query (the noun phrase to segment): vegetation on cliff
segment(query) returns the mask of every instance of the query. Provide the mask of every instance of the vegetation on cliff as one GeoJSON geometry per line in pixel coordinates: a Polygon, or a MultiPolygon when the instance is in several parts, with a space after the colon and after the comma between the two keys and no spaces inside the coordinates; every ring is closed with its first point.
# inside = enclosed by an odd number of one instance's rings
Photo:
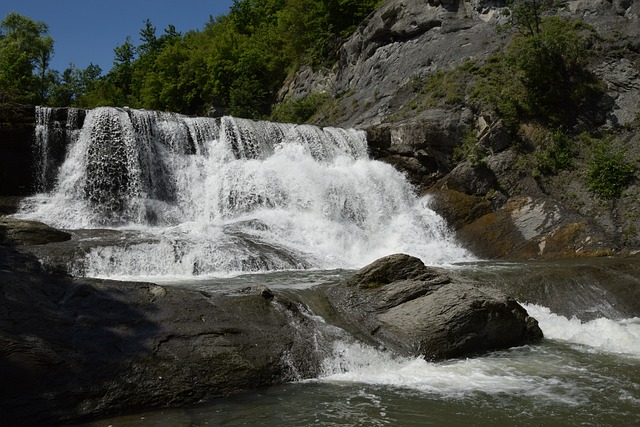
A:
{"type": "MultiPolygon", "coordinates": [[[[411,84],[414,98],[390,117],[390,121],[401,121],[433,108],[455,109],[465,105],[477,114],[490,112],[508,133],[512,144],[521,155],[515,166],[523,172],[528,171],[537,179],[555,175],[563,171],[573,171],[584,177],[587,187],[597,195],[604,198],[619,197],[633,178],[639,160],[624,145],[616,142],[616,133],[640,127],[640,112],[634,122],[624,124],[622,128],[602,132],[600,116],[606,94],[606,85],[591,71],[590,62],[594,56],[605,54],[602,47],[605,42],[595,30],[581,21],[542,14],[553,3],[533,0],[514,1],[509,25],[501,27],[500,31],[515,30],[515,34],[501,50],[484,61],[472,59],[451,70],[436,72],[423,79],[415,79],[411,84]]],[[[474,129],[467,129],[453,153],[454,162],[468,161],[475,167],[483,166],[486,158],[494,153],[494,147],[480,140],[474,129]]]]}

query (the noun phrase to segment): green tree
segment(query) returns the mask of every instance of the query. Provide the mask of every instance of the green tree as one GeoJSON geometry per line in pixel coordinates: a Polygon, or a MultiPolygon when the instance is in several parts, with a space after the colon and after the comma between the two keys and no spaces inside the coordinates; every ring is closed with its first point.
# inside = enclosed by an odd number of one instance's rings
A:
{"type": "Polygon", "coordinates": [[[53,39],[47,34],[48,28],[44,22],[37,22],[17,13],[10,13],[0,24],[0,97],[10,102],[35,103],[43,103],[46,99],[52,80],[48,72],[51,58],[53,54],[53,39]]]}
{"type": "Polygon", "coordinates": [[[56,72],[56,81],[50,94],[48,102],[50,105],[63,106],[82,106],[83,101],[83,97],[88,91],[92,90],[93,86],[99,81],[102,71],[98,65],[91,64],[85,69],[79,69],[74,64],[70,64],[61,74],[56,72]]]}
{"type": "Polygon", "coordinates": [[[109,73],[108,79],[114,94],[113,99],[117,105],[131,104],[131,100],[133,77],[133,66],[136,53],[135,47],[131,42],[130,36],[127,36],[124,43],[114,49],[114,66],[109,73]]]}
{"type": "Polygon", "coordinates": [[[550,10],[554,5],[558,3],[557,0],[509,0],[507,3],[511,9],[510,20],[510,26],[514,27],[523,35],[532,37],[538,35],[541,31],[541,25],[544,13],[550,10]]]}
{"type": "Polygon", "coordinates": [[[528,115],[546,119],[558,125],[571,125],[581,107],[589,103],[595,104],[598,97],[602,96],[603,88],[596,76],[587,70],[586,64],[590,55],[590,48],[596,36],[591,28],[579,21],[573,21],[555,16],[550,16],[553,8],[558,6],[561,2],[552,0],[516,0],[511,2],[511,27],[518,31],[509,48],[509,59],[525,90],[521,106],[528,115]]]}

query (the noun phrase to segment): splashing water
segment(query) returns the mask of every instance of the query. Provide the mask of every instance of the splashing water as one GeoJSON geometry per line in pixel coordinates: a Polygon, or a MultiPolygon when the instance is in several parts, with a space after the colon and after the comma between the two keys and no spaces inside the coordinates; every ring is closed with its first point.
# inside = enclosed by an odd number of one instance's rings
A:
{"type": "Polygon", "coordinates": [[[429,198],[417,198],[407,180],[391,166],[368,158],[365,134],[361,131],[253,121],[227,117],[220,119],[187,117],[174,114],[130,109],[98,108],[88,112],[78,137],[69,147],[64,163],[59,167],[54,190],[26,200],[19,216],[40,220],[64,229],[109,228],[135,231],[134,238],[120,244],[95,245],[86,256],[79,273],[100,276],[191,276],[234,272],[310,268],[355,268],[391,253],[404,252],[420,257],[428,264],[448,263],[472,259],[470,255],[455,243],[442,218],[429,208],[429,198]]]}
{"type": "Polygon", "coordinates": [[[483,357],[453,360],[437,363],[428,362],[421,358],[398,357],[357,342],[338,341],[334,343],[333,355],[325,360],[322,381],[346,383],[359,383],[403,388],[426,394],[458,399],[480,394],[534,399],[543,405],[588,406],[593,398],[603,399],[605,388],[611,401],[623,400],[637,403],[638,387],[633,376],[626,378],[612,378],[610,370],[634,369],[640,357],[640,318],[614,320],[602,318],[586,322],[557,315],[544,306],[525,305],[528,312],[538,320],[545,337],[544,344],[494,352],[483,357]]]}

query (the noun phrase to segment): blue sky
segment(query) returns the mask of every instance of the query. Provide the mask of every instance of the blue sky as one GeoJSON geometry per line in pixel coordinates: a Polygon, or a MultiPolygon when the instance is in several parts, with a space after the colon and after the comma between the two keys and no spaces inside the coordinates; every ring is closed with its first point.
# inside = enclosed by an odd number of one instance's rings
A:
{"type": "Polygon", "coordinates": [[[113,66],[113,49],[124,42],[128,34],[135,45],[139,44],[139,32],[144,26],[144,21],[148,18],[157,29],[156,33],[159,37],[170,24],[174,25],[179,32],[184,33],[190,30],[201,30],[208,21],[210,15],[214,17],[227,14],[234,0],[100,0],[96,1],[80,0],[0,0],[0,20],[4,19],[9,12],[17,12],[36,21],[44,21],[49,27],[49,33],[54,39],[55,52],[51,65],[52,69],[63,71],[71,62],[80,68],[85,68],[91,63],[99,65],[105,74],[113,66]]]}

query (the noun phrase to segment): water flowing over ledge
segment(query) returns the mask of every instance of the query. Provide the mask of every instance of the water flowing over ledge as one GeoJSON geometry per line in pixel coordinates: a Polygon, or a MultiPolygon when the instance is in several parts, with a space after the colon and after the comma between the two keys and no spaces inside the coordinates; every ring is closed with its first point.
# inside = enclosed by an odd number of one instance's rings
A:
{"type": "Polygon", "coordinates": [[[118,229],[118,237],[92,247],[80,262],[75,262],[72,273],[95,276],[186,277],[240,272],[312,268],[356,268],[387,254],[403,252],[420,257],[426,264],[439,264],[470,260],[472,255],[456,244],[443,219],[429,208],[429,199],[416,197],[408,181],[390,165],[368,159],[366,137],[363,131],[255,121],[235,118],[193,118],[170,113],[130,109],[100,108],[88,111],[82,121],[73,113],[62,131],[51,118],[50,108],[38,108],[36,152],[40,153],[40,194],[24,201],[19,217],[42,221],[62,229],[118,229]],[[63,160],[56,163],[50,144],[52,132],[65,132],[68,143],[63,160]]]}

